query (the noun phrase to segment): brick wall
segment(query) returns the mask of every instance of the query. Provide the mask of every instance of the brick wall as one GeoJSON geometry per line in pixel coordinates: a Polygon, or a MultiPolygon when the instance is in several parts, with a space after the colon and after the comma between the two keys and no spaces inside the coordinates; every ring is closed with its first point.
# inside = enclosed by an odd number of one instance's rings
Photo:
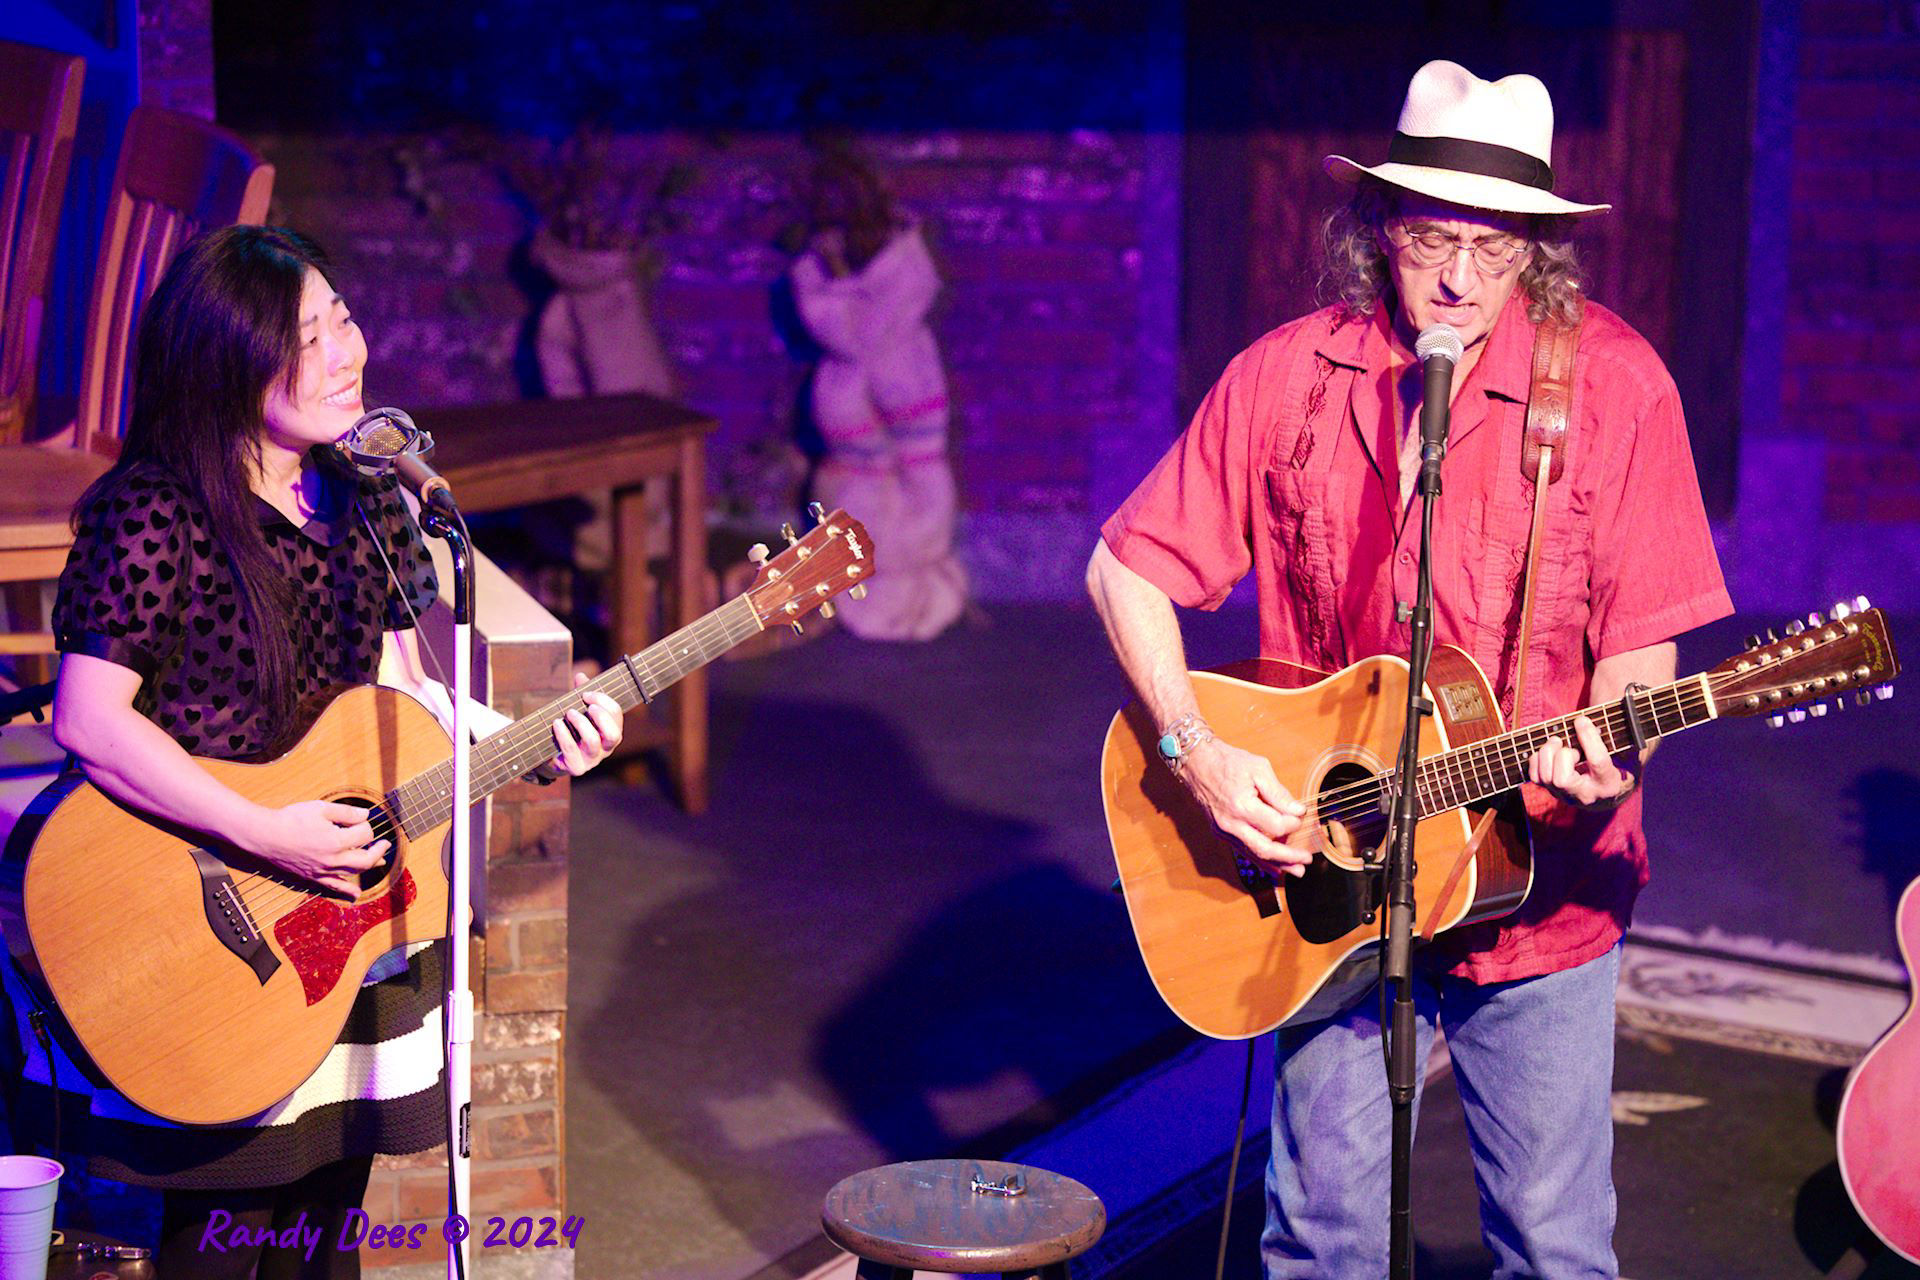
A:
{"type": "Polygon", "coordinates": [[[212,119],[214,115],[214,67],[212,21],[212,0],[138,0],[138,20],[140,101],[212,119]]]}
{"type": "Polygon", "coordinates": [[[1770,111],[1779,118],[1757,148],[1756,181],[1774,181],[1783,202],[1755,201],[1756,273],[1750,291],[1768,332],[1749,344],[1748,412],[1738,529],[1736,598],[1743,605],[1803,610],[1858,591],[1903,608],[1920,607],[1920,319],[1912,304],[1920,283],[1920,7],[1906,0],[1810,0],[1802,5],[1768,4],[1760,103],[1763,132],[1770,111]]]}
{"type": "MultiPolygon", "coordinates": [[[[1092,501],[1102,432],[1150,429],[1157,445],[1172,433],[1170,396],[1154,372],[1171,361],[1171,332],[1156,340],[1141,324],[1147,139],[1138,131],[876,133],[863,140],[907,212],[925,222],[948,284],[934,319],[951,379],[953,457],[975,527],[992,528],[994,517],[1058,517],[1075,531],[1069,564],[1024,573],[1076,574],[1092,537],[1092,501]]],[[[371,394],[415,407],[540,393],[527,332],[547,287],[523,259],[533,226],[492,165],[452,155],[442,135],[279,135],[254,137],[279,172],[275,215],[314,234],[339,261],[341,281],[369,336],[371,394]]],[[[676,134],[626,136],[616,146],[623,161],[645,168],[679,157],[697,166],[700,177],[674,205],[684,225],[661,241],[663,268],[653,295],[656,324],[681,375],[682,398],[715,414],[722,425],[711,443],[714,485],[731,504],[767,500],[751,478],[755,458],[792,440],[808,365],[776,311],[775,291],[789,260],[773,243],[811,158],[797,133],[745,136],[715,147],[676,134]]],[[[1040,579],[1003,581],[1005,592],[1024,594],[1040,579]]]]}

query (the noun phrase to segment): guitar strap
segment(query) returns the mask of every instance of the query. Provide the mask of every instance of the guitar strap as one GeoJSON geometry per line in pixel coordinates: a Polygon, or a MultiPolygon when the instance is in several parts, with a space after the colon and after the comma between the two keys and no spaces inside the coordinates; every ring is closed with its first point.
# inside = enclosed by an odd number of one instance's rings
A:
{"type": "Polygon", "coordinates": [[[1521,605],[1513,707],[1513,724],[1522,723],[1538,554],[1545,516],[1547,489],[1564,474],[1567,436],[1572,416],[1574,366],[1581,326],[1577,321],[1569,326],[1550,316],[1537,328],[1521,462],[1522,473],[1534,483],[1534,503],[1527,552],[1523,563],[1524,587],[1521,605]]]}
{"type": "MultiPolygon", "coordinates": [[[[1520,613],[1512,721],[1517,726],[1522,720],[1537,564],[1549,486],[1564,474],[1567,438],[1572,416],[1574,366],[1580,334],[1580,322],[1567,325],[1550,316],[1537,328],[1522,450],[1521,471],[1534,484],[1534,499],[1527,551],[1522,567],[1524,585],[1520,613]]],[[[1429,914],[1421,937],[1431,940],[1465,870],[1483,842],[1475,838],[1463,846],[1429,914]]]]}

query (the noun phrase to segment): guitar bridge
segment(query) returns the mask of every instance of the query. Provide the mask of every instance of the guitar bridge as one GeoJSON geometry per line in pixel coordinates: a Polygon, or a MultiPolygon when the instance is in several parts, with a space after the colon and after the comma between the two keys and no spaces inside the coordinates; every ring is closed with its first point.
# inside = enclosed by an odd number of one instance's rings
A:
{"type": "Polygon", "coordinates": [[[213,854],[201,847],[189,850],[202,880],[203,910],[216,939],[254,972],[263,986],[280,965],[280,961],[266,942],[256,921],[233,881],[230,869],[213,854]]]}

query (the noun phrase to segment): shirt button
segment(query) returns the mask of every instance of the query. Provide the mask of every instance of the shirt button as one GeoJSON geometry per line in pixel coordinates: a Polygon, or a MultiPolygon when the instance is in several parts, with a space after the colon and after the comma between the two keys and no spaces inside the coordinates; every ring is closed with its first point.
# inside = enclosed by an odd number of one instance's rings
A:
{"type": "Polygon", "coordinates": [[[1411,564],[1413,559],[1410,552],[1403,550],[1399,553],[1399,559],[1402,564],[1411,564]]]}

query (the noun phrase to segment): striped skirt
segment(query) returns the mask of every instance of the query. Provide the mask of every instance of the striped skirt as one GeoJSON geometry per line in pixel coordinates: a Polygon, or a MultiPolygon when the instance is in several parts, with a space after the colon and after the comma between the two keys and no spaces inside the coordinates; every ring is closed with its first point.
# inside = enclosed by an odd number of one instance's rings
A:
{"type": "MultiPolygon", "coordinates": [[[[288,1098],[247,1121],[221,1126],[181,1126],[143,1111],[109,1088],[93,1085],[51,1036],[52,1063],[27,1022],[32,1002],[11,963],[0,961],[14,1050],[10,1073],[19,1084],[9,1099],[17,1149],[52,1148],[57,1077],[62,1161],[102,1178],[160,1188],[214,1190],[278,1186],[342,1158],[423,1151],[444,1142],[446,1125],[443,1084],[442,1006],[446,964],[444,943],[432,943],[407,954],[396,950],[377,960],[351,1009],[340,1037],[314,1073],[288,1098]]],[[[245,1037],[236,1037],[235,1054],[245,1055],[245,1037]]]]}

